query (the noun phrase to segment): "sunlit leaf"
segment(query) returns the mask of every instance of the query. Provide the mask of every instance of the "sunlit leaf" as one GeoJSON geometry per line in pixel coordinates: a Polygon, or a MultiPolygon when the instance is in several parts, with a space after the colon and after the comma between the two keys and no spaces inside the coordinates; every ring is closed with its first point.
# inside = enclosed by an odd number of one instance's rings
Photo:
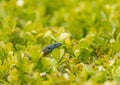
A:
{"type": "Polygon", "coordinates": [[[119,53],[120,49],[120,43],[118,42],[113,42],[111,45],[111,49],[115,51],[118,51],[119,53]]]}
{"type": "Polygon", "coordinates": [[[63,1],[57,0],[0,0],[0,85],[120,85],[120,75],[119,73],[120,69],[120,37],[120,0],[61,0],[63,1]],[[59,43],[59,41],[61,46],[57,48],[56,44],[52,43],[59,43]],[[49,54],[45,56],[45,54],[49,54]]]}

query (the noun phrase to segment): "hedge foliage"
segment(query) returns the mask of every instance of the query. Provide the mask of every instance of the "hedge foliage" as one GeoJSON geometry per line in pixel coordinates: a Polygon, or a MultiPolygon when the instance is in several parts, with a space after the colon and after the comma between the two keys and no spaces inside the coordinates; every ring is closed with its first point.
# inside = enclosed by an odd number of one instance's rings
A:
{"type": "Polygon", "coordinates": [[[119,85],[120,81],[120,21],[120,0],[0,0],[0,85],[119,85]],[[56,42],[61,42],[63,45],[55,49],[50,53],[47,56],[43,57],[42,53],[42,49],[51,44],[58,43],[56,42]]]}

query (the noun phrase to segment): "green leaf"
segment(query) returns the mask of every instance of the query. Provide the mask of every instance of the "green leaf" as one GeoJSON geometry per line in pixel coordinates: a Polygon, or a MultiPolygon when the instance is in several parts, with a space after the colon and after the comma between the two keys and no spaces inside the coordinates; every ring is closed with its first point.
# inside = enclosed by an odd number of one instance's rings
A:
{"type": "Polygon", "coordinates": [[[119,52],[120,50],[120,43],[118,42],[114,42],[110,44],[112,45],[110,46],[113,51],[115,51],[119,52]]]}
{"type": "Polygon", "coordinates": [[[105,34],[107,34],[111,35],[113,30],[113,29],[112,25],[110,21],[104,21],[102,22],[103,32],[105,32],[105,34]]]}
{"type": "Polygon", "coordinates": [[[90,53],[87,49],[84,48],[80,50],[80,56],[79,54],[78,58],[80,62],[84,62],[87,63],[89,61],[90,53]]]}

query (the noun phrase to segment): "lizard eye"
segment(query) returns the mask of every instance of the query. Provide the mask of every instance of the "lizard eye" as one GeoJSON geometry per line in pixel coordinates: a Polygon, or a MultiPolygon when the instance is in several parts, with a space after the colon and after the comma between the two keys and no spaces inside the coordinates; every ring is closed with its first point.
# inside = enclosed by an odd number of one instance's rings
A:
{"type": "Polygon", "coordinates": [[[49,50],[52,48],[48,47],[49,50]]]}
{"type": "Polygon", "coordinates": [[[56,44],[53,46],[58,46],[56,44]]]}

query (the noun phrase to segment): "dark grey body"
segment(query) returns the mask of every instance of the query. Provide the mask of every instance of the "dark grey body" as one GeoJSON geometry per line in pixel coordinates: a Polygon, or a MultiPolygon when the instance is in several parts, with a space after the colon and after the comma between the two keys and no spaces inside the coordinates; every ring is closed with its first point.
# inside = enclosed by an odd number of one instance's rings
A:
{"type": "Polygon", "coordinates": [[[45,56],[50,53],[51,53],[53,49],[60,47],[62,44],[63,43],[54,43],[56,44],[52,44],[46,47],[42,50],[43,54],[43,56],[45,56]]]}

